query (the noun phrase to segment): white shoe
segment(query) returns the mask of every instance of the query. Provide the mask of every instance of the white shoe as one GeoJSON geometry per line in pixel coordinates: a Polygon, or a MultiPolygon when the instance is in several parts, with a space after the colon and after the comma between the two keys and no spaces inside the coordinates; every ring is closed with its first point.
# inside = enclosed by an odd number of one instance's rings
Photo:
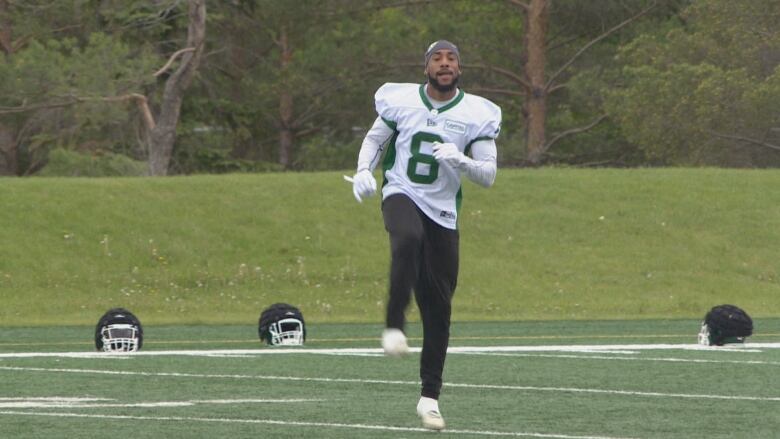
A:
{"type": "Polygon", "coordinates": [[[434,430],[443,430],[445,427],[445,423],[441,414],[438,408],[438,401],[434,399],[425,397],[421,397],[417,406],[417,414],[421,417],[423,428],[434,430]]]}
{"type": "Polygon", "coordinates": [[[409,348],[407,343],[407,339],[403,332],[399,329],[393,328],[388,328],[383,331],[382,338],[382,345],[385,355],[396,357],[404,356],[409,353],[409,348]]]}

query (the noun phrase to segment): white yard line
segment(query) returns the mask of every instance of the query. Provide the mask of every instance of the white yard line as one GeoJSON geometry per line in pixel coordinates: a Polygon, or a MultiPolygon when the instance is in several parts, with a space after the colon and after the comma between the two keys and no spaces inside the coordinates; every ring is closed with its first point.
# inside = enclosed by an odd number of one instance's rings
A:
{"type": "MultiPolygon", "coordinates": [[[[618,356],[588,355],[560,354],[539,354],[505,353],[473,352],[468,355],[483,356],[520,357],[527,358],[525,357],[580,359],[612,360],[625,361],[644,361],[694,363],[711,364],[728,364],[751,365],[776,365],[780,366],[780,362],[776,362],[755,360],[720,360],[692,359],[668,357],[640,357],[618,356]]],[[[616,352],[622,354],[628,353],[625,351],[616,352]]]]}
{"type": "MultiPolygon", "coordinates": [[[[242,356],[265,355],[294,354],[318,354],[367,355],[382,354],[382,350],[378,348],[297,348],[266,347],[255,349],[179,350],[143,350],[138,352],[128,353],[83,352],[28,352],[0,353],[0,358],[26,358],[47,357],[70,358],[126,358],[132,356],[242,356]]],[[[451,346],[448,350],[449,354],[484,352],[535,352],[616,353],[620,351],[665,350],[691,350],[709,352],[741,352],[750,353],[761,352],[756,349],[780,349],[780,343],[748,343],[743,346],[734,346],[712,347],[695,344],[636,344],[574,345],[505,346],[451,346]]],[[[409,350],[414,353],[420,353],[420,347],[414,347],[409,350]]]]}
{"type": "Polygon", "coordinates": [[[29,397],[31,398],[22,397],[18,398],[0,398],[0,408],[68,408],[72,409],[85,408],[118,408],[179,407],[193,406],[199,404],[242,404],[255,403],[262,404],[285,403],[318,402],[327,401],[323,399],[232,399],[210,400],[168,401],[141,402],[135,403],[97,402],[95,401],[116,401],[112,399],[65,397],[29,397]]]}
{"type": "MultiPolygon", "coordinates": [[[[161,372],[113,371],[107,370],[56,368],[24,367],[0,366],[0,370],[26,372],[63,373],[74,373],[104,375],[189,378],[206,379],[239,379],[281,381],[369,384],[390,385],[408,385],[419,386],[419,382],[415,381],[357,379],[347,378],[305,377],[258,375],[200,374],[187,373],[161,372]]],[[[444,387],[519,391],[538,391],[572,393],[608,394],[617,395],[677,398],[742,401],[780,401],[780,397],[767,397],[732,395],[694,394],[634,391],[615,389],[574,388],[570,387],[550,387],[480,384],[459,383],[444,383],[444,387]]]]}
{"type": "Polygon", "coordinates": [[[100,398],[78,397],[0,397],[0,402],[11,401],[18,401],[22,400],[31,401],[54,401],[77,402],[84,402],[107,401],[113,401],[113,399],[107,398],[100,398]]]}
{"type": "MultiPolygon", "coordinates": [[[[63,413],[12,411],[0,411],[0,415],[88,418],[149,421],[170,421],[193,422],[254,424],[323,428],[354,429],[380,431],[388,431],[414,433],[431,433],[431,431],[421,428],[398,427],[394,426],[359,424],[287,421],[264,419],[242,419],[190,417],[106,415],[74,413],[63,413]]],[[[528,437],[533,438],[569,439],[631,439],[622,437],[602,436],[591,436],[526,432],[512,432],[469,430],[445,429],[444,434],[458,434],[478,436],[528,437]]]]}

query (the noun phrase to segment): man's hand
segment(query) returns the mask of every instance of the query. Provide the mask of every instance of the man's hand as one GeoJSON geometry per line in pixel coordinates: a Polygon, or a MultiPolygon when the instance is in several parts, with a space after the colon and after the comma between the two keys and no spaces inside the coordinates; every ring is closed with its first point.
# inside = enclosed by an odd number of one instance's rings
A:
{"type": "Polygon", "coordinates": [[[445,163],[455,169],[458,169],[465,162],[466,158],[464,154],[460,152],[457,146],[453,143],[439,143],[437,142],[433,144],[433,157],[440,163],[445,163]]]}
{"type": "Polygon", "coordinates": [[[372,196],[376,193],[377,186],[376,181],[371,171],[367,169],[364,169],[359,171],[352,177],[353,193],[358,202],[362,202],[362,199],[367,197],[372,196]]]}

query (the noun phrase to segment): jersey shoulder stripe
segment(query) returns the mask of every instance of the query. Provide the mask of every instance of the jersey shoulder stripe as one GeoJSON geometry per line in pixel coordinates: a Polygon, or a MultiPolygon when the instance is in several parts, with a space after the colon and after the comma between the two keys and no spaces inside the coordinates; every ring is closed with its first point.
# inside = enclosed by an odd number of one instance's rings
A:
{"type": "Polygon", "coordinates": [[[500,132],[502,117],[502,112],[500,107],[489,100],[480,96],[466,93],[464,100],[464,106],[470,110],[471,118],[480,127],[477,131],[477,136],[473,141],[492,139],[496,139],[500,132]]]}
{"type": "Polygon", "coordinates": [[[379,88],[375,94],[375,103],[377,114],[387,121],[397,122],[395,111],[400,108],[419,107],[423,105],[418,93],[419,84],[405,83],[386,83],[379,88]]]}

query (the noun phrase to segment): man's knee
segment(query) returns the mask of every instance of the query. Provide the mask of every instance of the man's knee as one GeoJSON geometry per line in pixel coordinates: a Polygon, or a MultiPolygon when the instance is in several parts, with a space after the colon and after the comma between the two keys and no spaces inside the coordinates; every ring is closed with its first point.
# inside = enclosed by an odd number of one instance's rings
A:
{"type": "Polygon", "coordinates": [[[423,240],[423,234],[422,230],[414,228],[404,228],[402,229],[393,231],[391,235],[392,251],[394,255],[405,256],[419,251],[423,240]]]}

